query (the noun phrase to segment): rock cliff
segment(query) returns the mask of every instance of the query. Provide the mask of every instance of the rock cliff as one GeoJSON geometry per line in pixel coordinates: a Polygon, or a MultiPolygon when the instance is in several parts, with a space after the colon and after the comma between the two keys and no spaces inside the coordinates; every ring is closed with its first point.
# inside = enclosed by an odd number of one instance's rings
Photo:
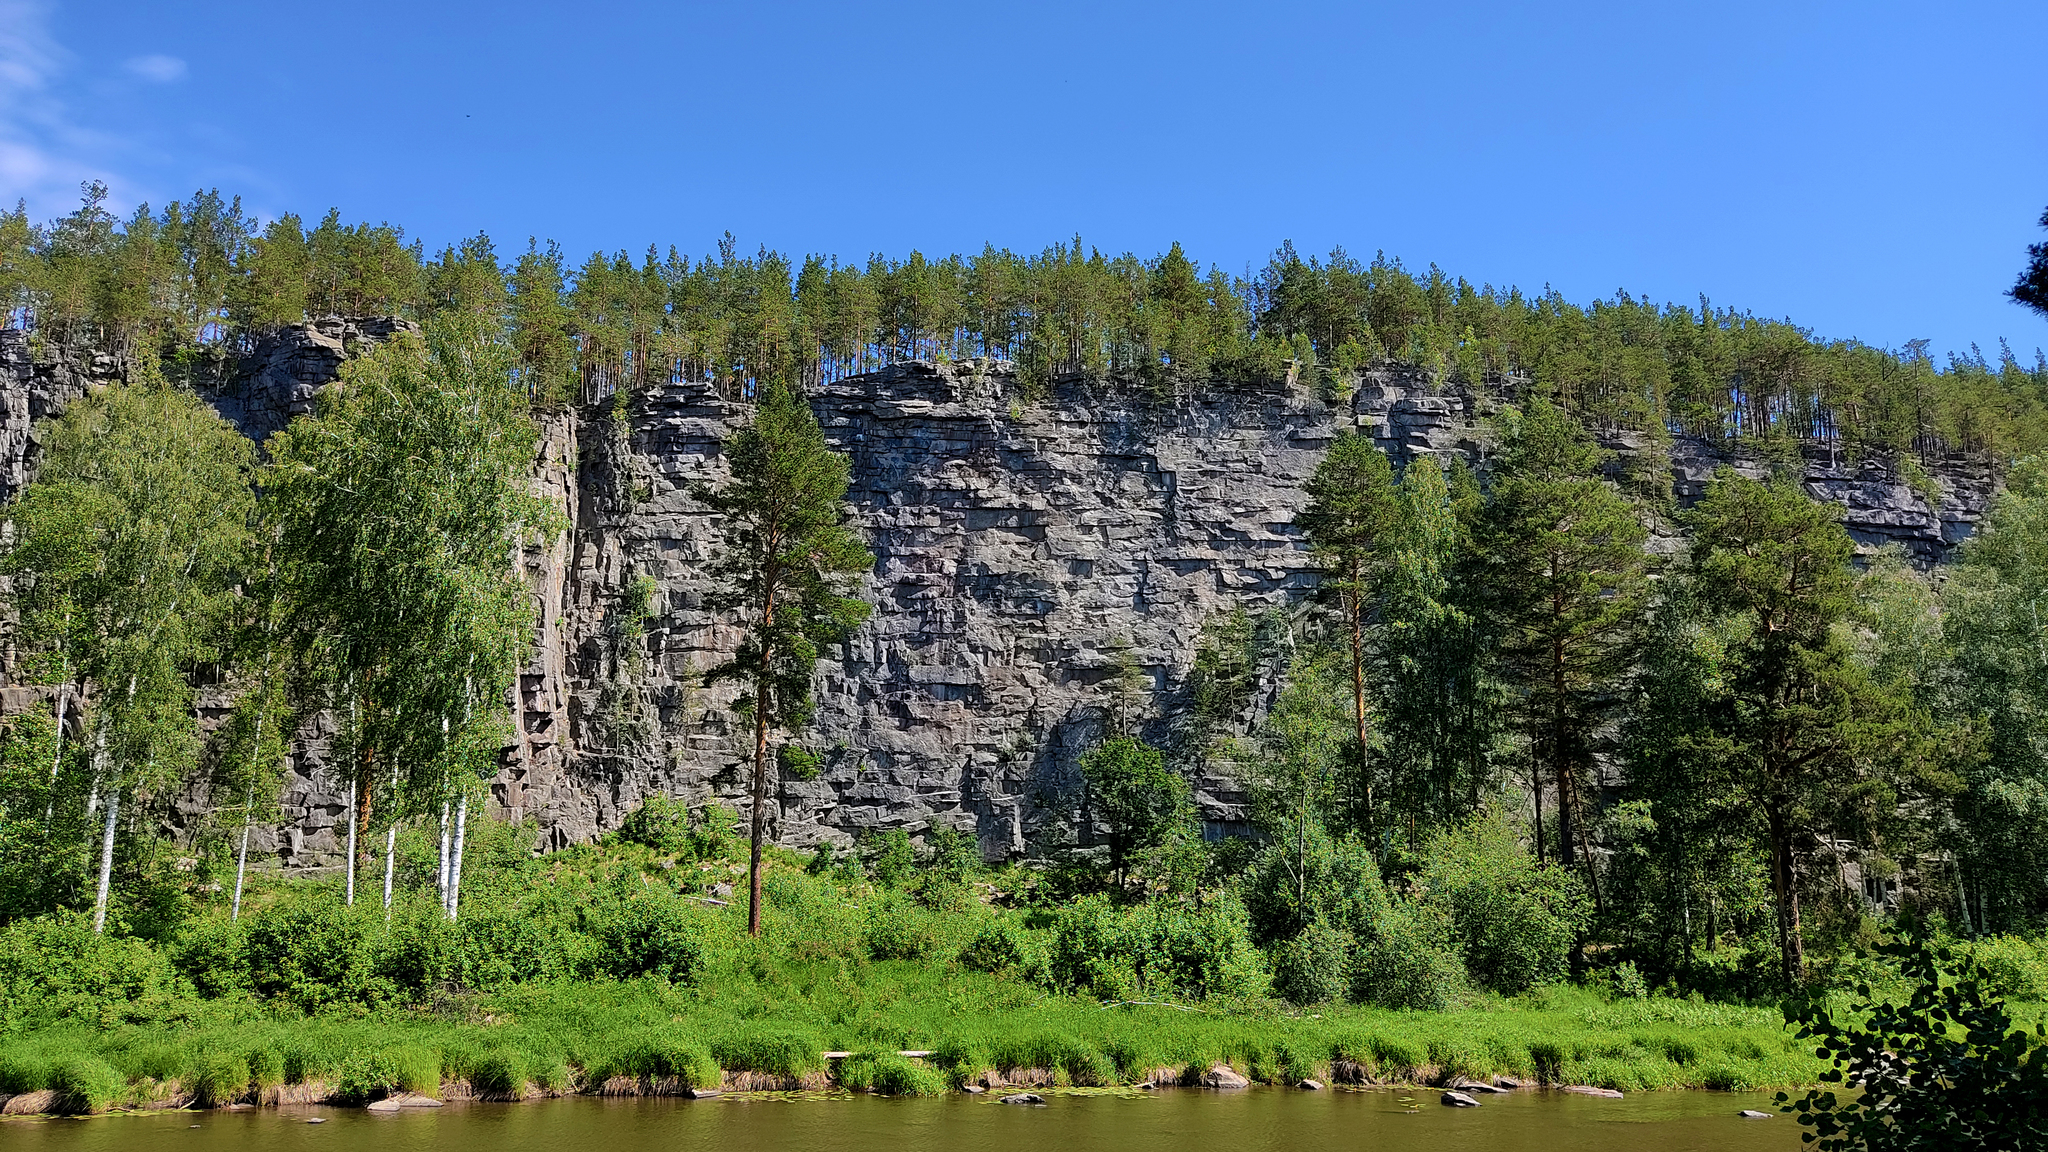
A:
{"type": "MultiPolygon", "coordinates": [[[[818,713],[799,741],[823,760],[817,779],[784,784],[772,817],[780,843],[847,842],[861,829],[949,824],[975,835],[990,859],[1021,853],[1073,792],[1076,757],[1100,735],[1110,692],[1136,675],[1149,734],[1163,739],[1179,716],[1202,627],[1228,607],[1300,604],[1316,585],[1295,521],[1305,479],[1340,428],[1367,430],[1398,459],[1458,453],[1485,469],[1496,398],[1433,388],[1409,372],[1379,372],[1345,402],[1326,402],[1301,389],[1222,386],[1170,399],[1074,382],[1027,403],[1006,363],[905,364],[815,388],[812,401],[830,440],[852,460],[851,509],[878,561],[863,590],[875,613],[855,637],[820,663],[818,713]]],[[[727,688],[704,688],[701,674],[736,643],[737,629],[705,606],[704,562],[719,545],[715,522],[688,492],[723,475],[720,445],[747,412],[708,383],[685,382],[545,416],[535,481],[561,508],[570,530],[524,556],[538,617],[535,653],[509,702],[519,734],[492,789],[506,815],[538,821],[547,846],[574,844],[615,825],[648,793],[737,799],[749,744],[727,688]]],[[[1939,562],[1980,517],[1995,487],[1990,474],[1957,461],[1933,469],[1941,497],[1932,503],[1882,462],[1809,443],[1800,462],[1810,494],[1844,504],[1846,525],[1864,547],[1900,544],[1920,563],[1939,562]]],[[[396,330],[391,322],[329,320],[282,332],[261,343],[214,395],[222,412],[259,439],[299,412],[349,353],[396,330]]],[[[322,867],[338,858],[344,794],[323,766],[327,729],[317,717],[298,735],[284,822],[259,841],[284,867],[322,867]]],[[[96,376],[37,365],[17,337],[0,334],[0,482],[18,486],[34,464],[30,421],[57,410],[96,376]]],[[[1685,437],[1660,446],[1622,435],[1608,441],[1629,460],[1667,467],[1679,502],[1694,498],[1717,465],[1761,474],[1769,465],[1685,437]]],[[[1226,775],[1195,781],[1205,819],[1223,825],[1242,819],[1243,794],[1226,775]]]]}

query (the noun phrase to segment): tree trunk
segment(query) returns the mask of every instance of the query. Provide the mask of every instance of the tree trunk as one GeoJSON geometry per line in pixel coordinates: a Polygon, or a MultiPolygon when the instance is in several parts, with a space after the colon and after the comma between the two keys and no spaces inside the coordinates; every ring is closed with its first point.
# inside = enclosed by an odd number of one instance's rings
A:
{"type": "Polygon", "coordinates": [[[1796,987],[1804,973],[1803,943],[1790,837],[1782,812],[1773,809],[1768,815],[1772,877],[1778,938],[1781,954],[1781,974],[1788,989],[1796,987]]]}
{"type": "Polygon", "coordinates": [[[57,701],[55,743],[50,781],[50,793],[46,801],[46,810],[44,822],[44,829],[46,834],[54,818],[54,804],[61,763],[63,745],[65,716],[68,699],[60,687],[57,701]]]}
{"type": "Polygon", "coordinates": [[[440,829],[436,886],[438,899],[444,908],[447,902],[449,867],[450,829],[450,814],[448,801],[444,798],[440,813],[440,829]]]}
{"type": "Polygon", "coordinates": [[[99,868],[95,907],[94,930],[97,935],[103,933],[109,900],[111,869],[120,796],[118,784],[108,794],[99,868]]]}
{"type": "Polygon", "coordinates": [[[244,887],[247,854],[253,815],[253,782],[245,795],[245,819],[238,850],[236,879],[231,914],[231,922],[238,922],[244,887]]]}
{"type": "Polygon", "coordinates": [[[357,834],[356,808],[357,794],[356,783],[351,780],[348,795],[345,885],[345,905],[352,907],[355,899],[356,874],[357,834]]]}
{"type": "Polygon", "coordinates": [[[1359,752],[1359,769],[1365,808],[1363,824],[1369,841],[1373,839],[1374,803],[1373,789],[1368,760],[1368,728],[1366,716],[1363,666],[1364,662],[1364,643],[1362,617],[1362,591],[1358,586],[1362,580],[1362,574],[1354,563],[1353,572],[1353,590],[1346,594],[1350,633],[1355,731],[1359,752]]]}
{"type": "Polygon", "coordinates": [[[450,862],[449,890],[447,897],[447,913],[449,920],[453,921],[458,917],[460,888],[466,829],[466,818],[469,797],[465,795],[458,801],[453,849],[450,862]]]}
{"type": "Polygon", "coordinates": [[[1534,808],[1535,848],[1536,863],[1540,866],[1545,862],[1546,853],[1542,803],[1543,789],[1543,776],[1540,766],[1536,766],[1531,774],[1534,808]]]}
{"type": "Polygon", "coordinates": [[[760,933],[761,865],[766,826],[768,689],[764,681],[756,688],[755,761],[752,788],[752,805],[748,930],[750,935],[758,937],[760,933]]]}

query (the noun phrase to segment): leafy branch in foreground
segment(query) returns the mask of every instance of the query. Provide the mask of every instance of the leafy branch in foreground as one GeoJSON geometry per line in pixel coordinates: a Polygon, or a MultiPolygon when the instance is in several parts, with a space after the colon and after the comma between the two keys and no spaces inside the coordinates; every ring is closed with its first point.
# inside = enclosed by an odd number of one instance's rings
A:
{"type": "Polygon", "coordinates": [[[1818,1039],[1817,1055],[1835,1064],[1820,1079],[1859,1093],[1847,1098],[1828,1088],[1814,1088],[1797,1101],[1780,1092],[1776,1100],[1812,1130],[1801,1137],[1826,1152],[1906,1152],[1910,1150],[2015,1150],[2048,1146],[2048,1032],[2037,1023],[2034,1036],[2016,1027],[2003,1001],[1985,990],[1978,962],[1916,938],[1879,945],[1879,952],[1897,959],[1904,974],[1919,983],[1906,1005],[1873,1002],[1868,984],[1859,985],[1854,1015],[1869,1014],[1863,1025],[1841,1023],[1817,1000],[1786,1008],[1787,1021],[1801,1025],[1800,1039],[1818,1039]]]}

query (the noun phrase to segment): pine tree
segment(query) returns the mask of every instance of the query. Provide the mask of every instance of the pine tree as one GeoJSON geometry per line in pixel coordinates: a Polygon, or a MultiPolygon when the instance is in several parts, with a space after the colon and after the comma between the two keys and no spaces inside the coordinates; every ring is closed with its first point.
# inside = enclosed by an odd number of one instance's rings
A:
{"type": "Polygon", "coordinates": [[[1592,764],[1595,733],[1619,700],[1616,687],[1634,663],[1648,589],[1647,530],[1638,512],[1600,476],[1607,456],[1574,417],[1539,397],[1530,404],[1501,459],[1484,523],[1481,546],[1490,614],[1501,634],[1500,661],[1530,743],[1532,784],[1538,815],[1538,856],[1542,856],[1541,804],[1546,769],[1557,799],[1559,860],[1570,867],[1589,843],[1585,774],[1592,764]]]}
{"type": "Polygon", "coordinates": [[[868,604],[844,594],[849,578],[870,568],[874,559],[845,521],[842,506],[849,483],[848,459],[831,450],[809,405],[792,387],[773,383],[766,388],[752,422],[726,444],[732,478],[722,487],[699,489],[699,498],[724,517],[725,551],[710,567],[720,586],[710,603],[742,612],[747,631],[734,656],[707,673],[707,683],[738,679],[749,689],[737,705],[754,724],[750,870],[749,932],[759,935],[762,851],[765,838],[770,767],[769,728],[796,729],[807,721],[812,703],[812,678],[823,645],[841,641],[867,616],[868,604]]]}
{"type": "Polygon", "coordinates": [[[1306,486],[1310,501],[1299,520],[1326,575],[1324,585],[1335,592],[1349,645],[1355,748],[1362,779],[1366,780],[1363,808],[1369,819],[1376,802],[1364,767],[1369,734],[1366,692],[1367,628],[1378,549],[1397,518],[1398,507],[1391,467],[1386,457],[1367,436],[1348,430],[1339,434],[1306,486]]]}
{"type": "Polygon", "coordinates": [[[1694,531],[1694,567],[1700,594],[1733,634],[1721,663],[1720,686],[1708,704],[1707,731],[1691,741],[1701,759],[1719,766],[1759,818],[1768,851],[1782,978],[1790,986],[1804,976],[1805,957],[1798,878],[1801,844],[1830,823],[1842,804],[1867,779],[1877,759],[1899,760],[1907,742],[1901,710],[1854,661],[1838,626],[1854,607],[1853,545],[1832,507],[1814,502],[1789,483],[1747,480],[1723,469],[1687,518],[1694,531]]]}

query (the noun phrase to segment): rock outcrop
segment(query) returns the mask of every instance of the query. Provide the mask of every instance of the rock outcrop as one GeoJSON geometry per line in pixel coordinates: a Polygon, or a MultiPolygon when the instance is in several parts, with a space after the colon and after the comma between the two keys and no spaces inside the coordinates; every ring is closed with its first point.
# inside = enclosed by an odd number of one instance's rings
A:
{"type": "MultiPolygon", "coordinates": [[[[771,816],[777,840],[793,847],[850,840],[861,829],[950,825],[976,836],[989,859],[1017,855],[1070,813],[1078,755],[1100,737],[1112,696],[1136,689],[1138,723],[1162,740],[1181,717],[1191,664],[1206,624],[1227,608],[1300,605],[1317,581],[1294,521],[1320,453],[1342,428],[1365,430],[1400,460],[1457,453],[1484,470],[1495,438],[1488,417],[1501,398],[1433,388],[1413,373],[1389,369],[1339,403],[1298,388],[1219,386],[1171,397],[1070,382],[1031,402],[1007,363],[906,364],[813,388],[813,403],[831,441],[852,460],[851,510],[877,559],[862,588],[875,613],[852,640],[820,661],[817,715],[799,742],[822,759],[817,779],[784,783],[771,816]]],[[[524,555],[538,620],[534,655],[509,702],[519,733],[492,791],[505,814],[538,822],[548,847],[577,843],[615,825],[649,793],[737,800],[750,747],[729,687],[705,688],[701,674],[736,644],[735,623],[706,607],[705,563],[721,547],[716,522],[690,491],[725,474],[719,445],[744,420],[747,407],[705,382],[676,382],[639,393],[622,410],[608,401],[544,414],[535,483],[561,509],[569,531],[524,555]]],[[[1809,493],[1845,504],[1848,528],[1865,548],[1896,542],[1922,564],[1940,561],[1981,516],[1995,488],[1992,475],[1957,462],[1930,469],[1942,492],[1932,503],[1883,462],[1810,443],[1800,461],[1809,493]]],[[[349,354],[399,329],[397,322],[329,319],[272,335],[210,396],[225,415],[259,440],[301,412],[349,354]]],[[[298,734],[283,824],[258,836],[258,849],[286,868],[322,867],[339,859],[345,795],[324,765],[329,725],[317,716],[298,734]]],[[[33,469],[32,421],[57,411],[95,377],[36,364],[18,334],[0,334],[0,483],[20,485],[33,469]]],[[[1695,498],[1716,466],[1763,474],[1772,465],[1682,436],[1663,446],[1615,435],[1623,466],[1668,467],[1679,503],[1695,498]]],[[[1194,781],[1205,819],[1224,827],[1243,819],[1246,798],[1235,781],[1219,772],[1194,781]]]]}

